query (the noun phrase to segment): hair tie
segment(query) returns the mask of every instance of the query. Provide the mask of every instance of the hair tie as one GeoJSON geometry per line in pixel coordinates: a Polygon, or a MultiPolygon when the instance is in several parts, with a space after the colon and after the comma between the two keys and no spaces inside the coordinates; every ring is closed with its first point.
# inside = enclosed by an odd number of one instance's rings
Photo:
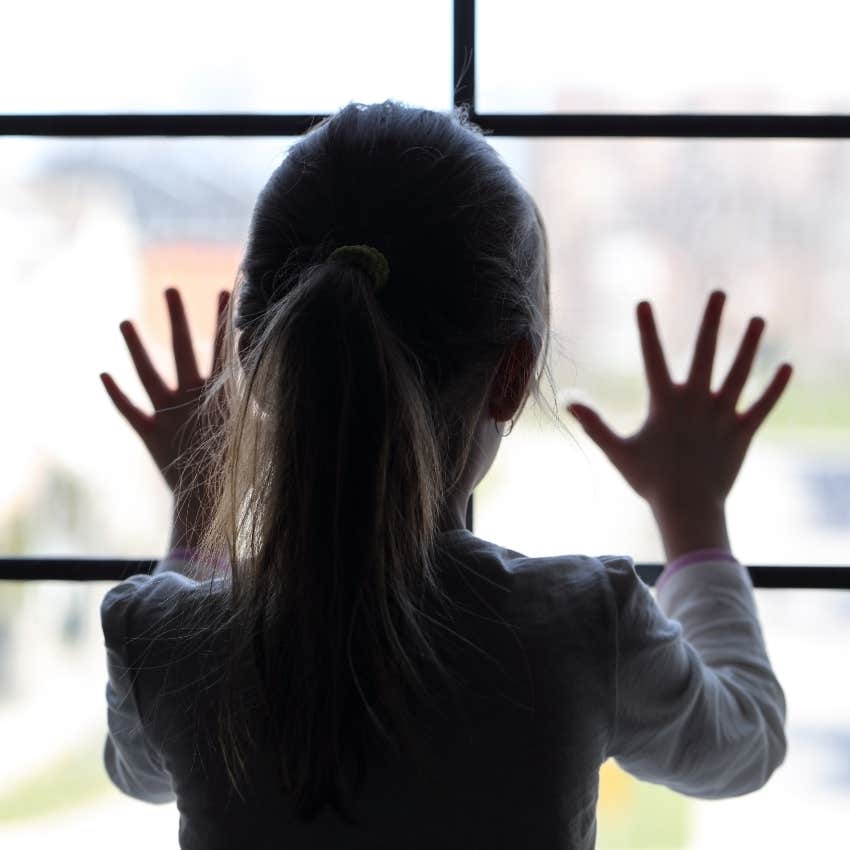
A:
{"type": "Polygon", "coordinates": [[[382,288],[387,282],[389,275],[389,265],[385,256],[377,249],[368,245],[359,244],[357,245],[345,245],[337,248],[328,256],[328,261],[336,260],[353,264],[369,274],[373,281],[376,291],[382,288]]]}

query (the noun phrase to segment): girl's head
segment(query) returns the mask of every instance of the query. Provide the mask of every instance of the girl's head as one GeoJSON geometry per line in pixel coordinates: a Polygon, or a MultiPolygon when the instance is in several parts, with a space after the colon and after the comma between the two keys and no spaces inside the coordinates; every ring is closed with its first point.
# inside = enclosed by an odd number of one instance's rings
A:
{"type": "Polygon", "coordinates": [[[302,138],[274,173],[257,201],[245,256],[235,324],[243,332],[239,347],[244,356],[258,336],[255,327],[268,328],[284,298],[300,307],[299,283],[309,279],[339,303],[348,300],[340,288],[356,286],[356,292],[383,321],[375,330],[391,334],[421,373],[421,388],[428,394],[429,410],[446,428],[444,437],[455,435],[452,446],[440,445],[442,464],[451,485],[470,451],[469,430],[489,408],[489,393],[494,379],[516,378],[510,399],[519,403],[491,411],[496,422],[510,419],[537,385],[531,371],[548,343],[548,280],[544,228],[535,204],[491,146],[458,115],[448,115],[388,102],[369,106],[351,104],[302,138]],[[325,262],[337,246],[361,243],[375,246],[389,259],[389,284],[375,297],[360,273],[349,274],[325,262]],[[341,272],[347,282],[336,283],[341,272]]]}
{"type": "MultiPolygon", "coordinates": [[[[536,204],[463,113],[444,114],[388,102],[372,105],[350,104],[303,136],[274,172],[257,200],[236,292],[226,365],[213,396],[225,396],[226,425],[217,446],[215,517],[203,547],[210,556],[227,548],[232,558],[233,659],[252,648],[283,780],[302,814],[313,815],[325,801],[339,808],[351,786],[344,763],[365,741],[368,727],[390,745],[405,737],[407,696],[424,692],[422,673],[429,664],[442,669],[436,637],[440,625],[426,611],[428,601],[449,602],[441,594],[436,548],[439,531],[459,526],[469,493],[491,462],[498,443],[496,424],[518,416],[531,392],[540,398],[538,364],[547,358],[549,301],[546,238],[536,204]],[[339,245],[374,245],[389,261],[389,278],[378,291],[363,268],[328,258],[339,245]]],[[[234,699],[222,701],[222,745],[233,780],[249,772],[238,729],[250,733],[234,699]]]]}

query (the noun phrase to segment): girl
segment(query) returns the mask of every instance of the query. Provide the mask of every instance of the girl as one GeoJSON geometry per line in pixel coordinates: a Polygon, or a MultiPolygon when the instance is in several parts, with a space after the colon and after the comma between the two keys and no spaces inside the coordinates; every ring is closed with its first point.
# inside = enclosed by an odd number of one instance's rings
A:
{"type": "Polygon", "coordinates": [[[121,791],[146,801],[179,803],[181,848],[398,848],[593,848],[599,767],[609,756],[637,777],[704,799],[741,795],[762,787],[785,757],[785,699],[766,652],[748,572],[733,558],[723,506],[753,436],[786,387],[792,369],[784,364],[750,410],[735,412],[765,323],[753,318],[720,391],[709,388],[724,294],[713,292],[703,316],[689,377],[682,386],[671,382],[649,304],[638,304],[637,316],[650,395],[649,416],[638,433],[621,439],[588,407],[573,404],[571,412],[654,512],[668,562],[654,598],[627,557],[528,557],[472,535],[464,526],[468,497],[494,460],[506,423],[518,417],[531,393],[539,401],[548,344],[549,285],[545,231],[537,206],[463,113],[447,115],[388,103],[348,106],[300,139],[258,197],[233,303],[222,295],[211,377],[198,372],[179,295],[167,291],[179,387],[171,389],[159,378],[130,322],[121,328],[155,414],[143,414],[103,375],[108,395],[144,441],[176,497],[171,551],[151,575],[136,575],[107,592],[101,609],[108,656],[106,770],[121,791]]]}

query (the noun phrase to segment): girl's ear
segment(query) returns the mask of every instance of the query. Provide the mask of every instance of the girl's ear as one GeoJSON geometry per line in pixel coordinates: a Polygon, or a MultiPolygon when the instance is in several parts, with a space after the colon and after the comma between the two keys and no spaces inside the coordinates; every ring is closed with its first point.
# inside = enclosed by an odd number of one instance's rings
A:
{"type": "Polygon", "coordinates": [[[532,379],[536,357],[533,345],[528,337],[523,337],[510,348],[502,358],[492,385],[489,413],[498,423],[512,419],[519,409],[524,399],[529,384],[532,379]]]}

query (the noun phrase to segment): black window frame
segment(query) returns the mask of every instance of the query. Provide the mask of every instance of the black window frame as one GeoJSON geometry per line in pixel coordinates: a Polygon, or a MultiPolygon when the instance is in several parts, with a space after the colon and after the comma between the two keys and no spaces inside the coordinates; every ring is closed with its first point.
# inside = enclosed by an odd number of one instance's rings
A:
{"type": "MultiPolygon", "coordinates": [[[[620,114],[590,113],[532,114],[480,113],[476,111],[475,24],[475,0],[453,0],[453,73],[455,106],[466,106],[472,121],[492,136],[552,138],[573,137],[625,138],[850,139],[850,115],[840,114],[620,114]]],[[[296,136],[306,132],[327,115],[238,113],[144,114],[0,114],[0,136],[99,137],[201,137],[208,136],[233,137],[296,136]]],[[[81,557],[0,557],[0,580],[120,581],[136,573],[150,573],[159,560],[81,557]]],[[[782,564],[747,566],[755,588],[850,590],[850,565],[799,565],[782,564]]],[[[638,563],[635,568],[646,583],[653,585],[664,566],[659,563],[638,563]]],[[[468,529],[473,530],[473,501],[470,497],[466,519],[468,529]]]]}

